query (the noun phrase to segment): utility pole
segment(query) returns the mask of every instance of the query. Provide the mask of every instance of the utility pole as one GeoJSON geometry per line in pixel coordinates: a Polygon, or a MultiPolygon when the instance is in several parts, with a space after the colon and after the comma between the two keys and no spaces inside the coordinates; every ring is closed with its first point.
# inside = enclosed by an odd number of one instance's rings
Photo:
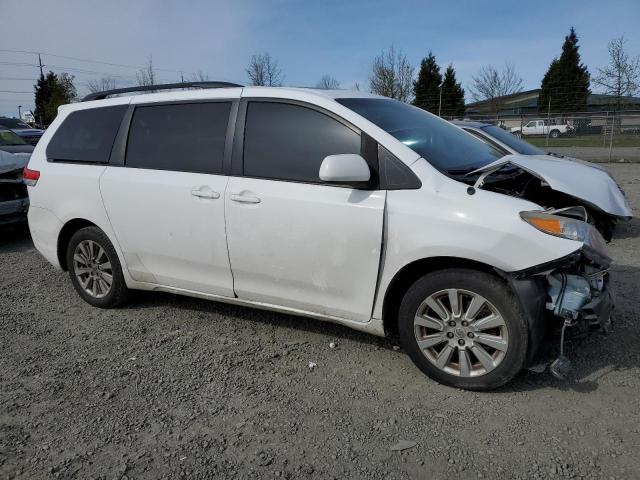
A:
{"type": "Polygon", "coordinates": [[[18,111],[19,115],[18,117],[21,121],[22,116],[21,118],[21,110],[22,106],[20,105],[18,105],[18,111]]]}
{"type": "Polygon", "coordinates": [[[41,56],[39,52],[38,54],[39,66],[41,77],[44,77],[43,72],[43,65],[41,60],[41,56]]]}

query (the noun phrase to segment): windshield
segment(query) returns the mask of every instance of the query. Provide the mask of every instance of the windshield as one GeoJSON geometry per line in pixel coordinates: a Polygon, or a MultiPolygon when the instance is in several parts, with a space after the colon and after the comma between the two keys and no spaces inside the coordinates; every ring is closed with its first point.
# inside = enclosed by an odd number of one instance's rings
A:
{"type": "Polygon", "coordinates": [[[446,121],[421,109],[396,100],[369,98],[344,98],[335,100],[380,127],[420,155],[440,171],[451,173],[461,173],[482,167],[504,155],[496,149],[477,139],[446,121]]]}
{"type": "Polygon", "coordinates": [[[18,119],[12,118],[1,118],[0,121],[0,125],[2,125],[8,128],[13,129],[23,129],[27,128],[27,129],[31,128],[30,126],[18,119]]]}
{"type": "Polygon", "coordinates": [[[26,142],[24,141],[17,135],[13,132],[9,130],[0,129],[0,145],[6,146],[11,145],[26,145],[26,142]]]}
{"type": "Polygon", "coordinates": [[[490,136],[496,139],[521,154],[528,155],[545,155],[544,151],[523,140],[519,139],[509,132],[497,126],[485,126],[480,128],[490,136]]]}

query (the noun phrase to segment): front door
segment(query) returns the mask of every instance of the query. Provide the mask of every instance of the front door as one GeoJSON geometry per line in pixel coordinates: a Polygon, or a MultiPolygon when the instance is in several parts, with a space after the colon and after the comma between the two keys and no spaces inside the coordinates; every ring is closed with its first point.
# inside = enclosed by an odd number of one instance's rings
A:
{"type": "Polygon", "coordinates": [[[305,106],[276,102],[255,101],[248,104],[244,138],[243,177],[230,177],[225,198],[229,250],[235,293],[239,298],[361,321],[369,321],[371,314],[381,253],[385,192],[321,184],[319,177],[320,165],[325,156],[335,154],[360,153],[360,135],[358,131],[323,113],[305,106]]]}

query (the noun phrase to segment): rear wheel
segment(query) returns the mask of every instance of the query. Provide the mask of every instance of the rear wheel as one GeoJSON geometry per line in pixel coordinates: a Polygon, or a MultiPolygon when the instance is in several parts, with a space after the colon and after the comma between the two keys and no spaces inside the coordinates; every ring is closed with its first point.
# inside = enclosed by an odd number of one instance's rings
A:
{"type": "Polygon", "coordinates": [[[555,139],[559,137],[560,136],[560,132],[557,130],[553,130],[550,132],[550,136],[555,139]]]}
{"type": "Polygon", "coordinates": [[[446,385],[473,390],[484,390],[496,388],[508,382],[523,368],[527,349],[528,333],[526,322],[517,300],[502,280],[483,272],[463,269],[452,269],[434,272],[421,278],[407,292],[400,307],[399,330],[402,345],[418,368],[435,380],[446,385]]]}
{"type": "Polygon", "coordinates": [[[94,306],[102,308],[110,308],[118,306],[126,301],[129,291],[126,286],[117,254],[105,233],[97,227],[85,227],[74,233],[69,242],[67,250],[67,264],[70,277],[75,289],[86,302],[94,306]]]}

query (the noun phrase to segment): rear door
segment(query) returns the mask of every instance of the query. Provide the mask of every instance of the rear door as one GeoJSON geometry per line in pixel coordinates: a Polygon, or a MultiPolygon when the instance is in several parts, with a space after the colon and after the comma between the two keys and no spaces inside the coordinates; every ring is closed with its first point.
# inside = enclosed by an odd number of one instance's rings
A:
{"type": "MultiPolygon", "coordinates": [[[[225,201],[227,208],[227,232],[235,292],[238,298],[367,322],[371,315],[381,251],[385,192],[378,189],[375,182],[368,190],[324,184],[319,179],[320,163],[329,154],[362,153],[360,131],[329,113],[310,106],[282,101],[256,100],[248,102],[244,130],[244,141],[240,138],[238,151],[234,150],[234,167],[239,175],[230,178],[225,201]]],[[[242,107],[239,119],[246,114],[242,107]]]]}
{"type": "Polygon", "coordinates": [[[130,274],[136,280],[218,295],[233,296],[233,288],[227,248],[224,217],[224,194],[228,179],[223,170],[227,139],[230,127],[230,114],[237,104],[227,99],[186,103],[150,104],[137,105],[132,115],[123,166],[109,166],[101,178],[100,186],[107,212],[125,257],[130,274]]]}

